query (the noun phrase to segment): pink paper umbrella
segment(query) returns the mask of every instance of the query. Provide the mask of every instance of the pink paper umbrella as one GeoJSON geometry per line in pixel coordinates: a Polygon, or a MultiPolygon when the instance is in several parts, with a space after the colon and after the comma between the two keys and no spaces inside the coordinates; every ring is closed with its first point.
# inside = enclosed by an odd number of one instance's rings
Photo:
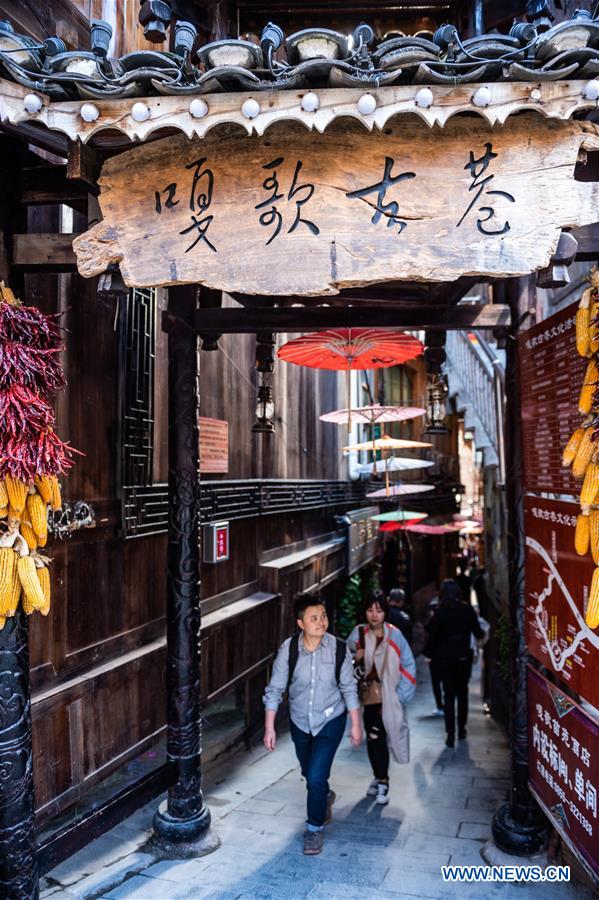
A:
{"type": "Polygon", "coordinates": [[[367,498],[379,498],[395,496],[409,495],[434,490],[435,485],[419,484],[402,484],[400,485],[394,485],[371,492],[367,494],[367,498]]]}
{"type": "Polygon", "coordinates": [[[371,425],[385,422],[403,421],[425,415],[424,408],[414,407],[384,406],[376,404],[363,407],[339,409],[319,416],[321,421],[339,424],[345,424],[349,417],[355,422],[371,425]]]}

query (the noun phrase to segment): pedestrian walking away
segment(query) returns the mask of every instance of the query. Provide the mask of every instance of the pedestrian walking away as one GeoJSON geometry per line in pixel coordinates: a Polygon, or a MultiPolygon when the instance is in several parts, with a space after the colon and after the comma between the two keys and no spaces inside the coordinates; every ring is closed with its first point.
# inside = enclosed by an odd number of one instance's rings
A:
{"type": "Polygon", "coordinates": [[[439,660],[434,656],[430,634],[430,625],[438,608],[438,599],[435,597],[429,604],[430,618],[424,627],[427,634],[427,639],[422,651],[423,656],[428,660],[431,685],[435,701],[435,707],[431,714],[434,716],[444,717],[444,702],[442,690],[441,674],[439,660]]]}
{"type": "Polygon", "coordinates": [[[430,642],[431,659],[438,667],[443,687],[446,736],[446,745],[452,748],[455,744],[455,706],[457,700],[457,713],[458,739],[465,739],[467,735],[466,727],[468,714],[468,684],[471,674],[473,654],[471,647],[471,637],[482,639],[484,634],[473,607],[463,600],[462,592],[455,580],[447,579],[442,583],[439,595],[439,607],[428,626],[430,642]]]}
{"type": "Polygon", "coordinates": [[[414,696],[416,685],[416,666],[409,644],[399,629],[385,620],[390,608],[381,593],[376,593],[367,602],[363,611],[366,624],[355,627],[348,639],[348,644],[356,662],[361,676],[360,698],[362,703],[368,754],[374,778],[367,790],[367,795],[376,797],[377,804],[386,805],[389,801],[389,772],[390,752],[398,763],[409,763],[409,732],[405,706],[414,696]]]}
{"type": "Polygon", "coordinates": [[[302,595],[296,600],[295,611],[299,632],[284,642],[278,651],[273,667],[272,676],[264,694],[265,716],[264,744],[269,751],[274,751],[276,744],[275,718],[278,707],[287,690],[290,712],[290,731],[307,789],[307,814],[304,848],[305,855],[315,855],[321,852],[323,845],[323,826],[330,820],[335,794],[330,790],[328,781],[334,757],[344,733],[348,711],[351,719],[350,741],[355,747],[362,742],[362,729],[356,681],[354,677],[352,656],[345,642],[328,633],[328,619],[324,603],[319,597],[302,595]]]}
{"type": "Polygon", "coordinates": [[[402,633],[411,647],[412,643],[412,624],[411,617],[406,606],[406,600],[404,590],[400,588],[394,588],[389,592],[388,599],[388,606],[389,610],[386,619],[387,622],[397,627],[402,633]]]}

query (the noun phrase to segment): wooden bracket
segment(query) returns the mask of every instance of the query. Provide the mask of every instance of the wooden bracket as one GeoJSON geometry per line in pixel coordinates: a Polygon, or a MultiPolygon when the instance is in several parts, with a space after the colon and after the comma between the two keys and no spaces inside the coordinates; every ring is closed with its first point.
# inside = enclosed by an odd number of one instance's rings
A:
{"type": "Polygon", "coordinates": [[[98,180],[102,164],[96,152],[78,139],[69,142],[69,150],[66,174],[66,178],[74,181],[84,186],[87,191],[95,196],[99,194],[98,180]]]}

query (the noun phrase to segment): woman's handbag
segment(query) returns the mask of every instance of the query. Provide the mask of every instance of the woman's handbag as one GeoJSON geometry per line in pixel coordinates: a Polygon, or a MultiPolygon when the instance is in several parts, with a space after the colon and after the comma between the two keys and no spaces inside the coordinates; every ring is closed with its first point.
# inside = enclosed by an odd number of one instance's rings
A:
{"type": "Polygon", "coordinates": [[[380,681],[374,679],[362,681],[360,687],[360,700],[363,706],[379,704],[382,704],[382,693],[380,681]]]}

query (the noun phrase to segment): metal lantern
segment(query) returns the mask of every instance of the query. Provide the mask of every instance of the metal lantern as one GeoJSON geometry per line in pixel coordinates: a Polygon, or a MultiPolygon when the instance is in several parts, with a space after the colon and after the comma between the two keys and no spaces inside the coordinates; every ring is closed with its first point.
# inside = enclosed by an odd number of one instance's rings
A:
{"type": "Polygon", "coordinates": [[[448,430],[445,425],[445,420],[447,413],[446,405],[447,389],[444,380],[435,374],[429,382],[426,415],[426,420],[427,426],[425,430],[425,434],[447,434],[448,430]]]}
{"type": "Polygon", "coordinates": [[[262,383],[259,387],[258,391],[256,407],[256,420],[252,428],[252,432],[257,433],[274,433],[275,430],[273,421],[275,409],[270,385],[262,383]]]}

